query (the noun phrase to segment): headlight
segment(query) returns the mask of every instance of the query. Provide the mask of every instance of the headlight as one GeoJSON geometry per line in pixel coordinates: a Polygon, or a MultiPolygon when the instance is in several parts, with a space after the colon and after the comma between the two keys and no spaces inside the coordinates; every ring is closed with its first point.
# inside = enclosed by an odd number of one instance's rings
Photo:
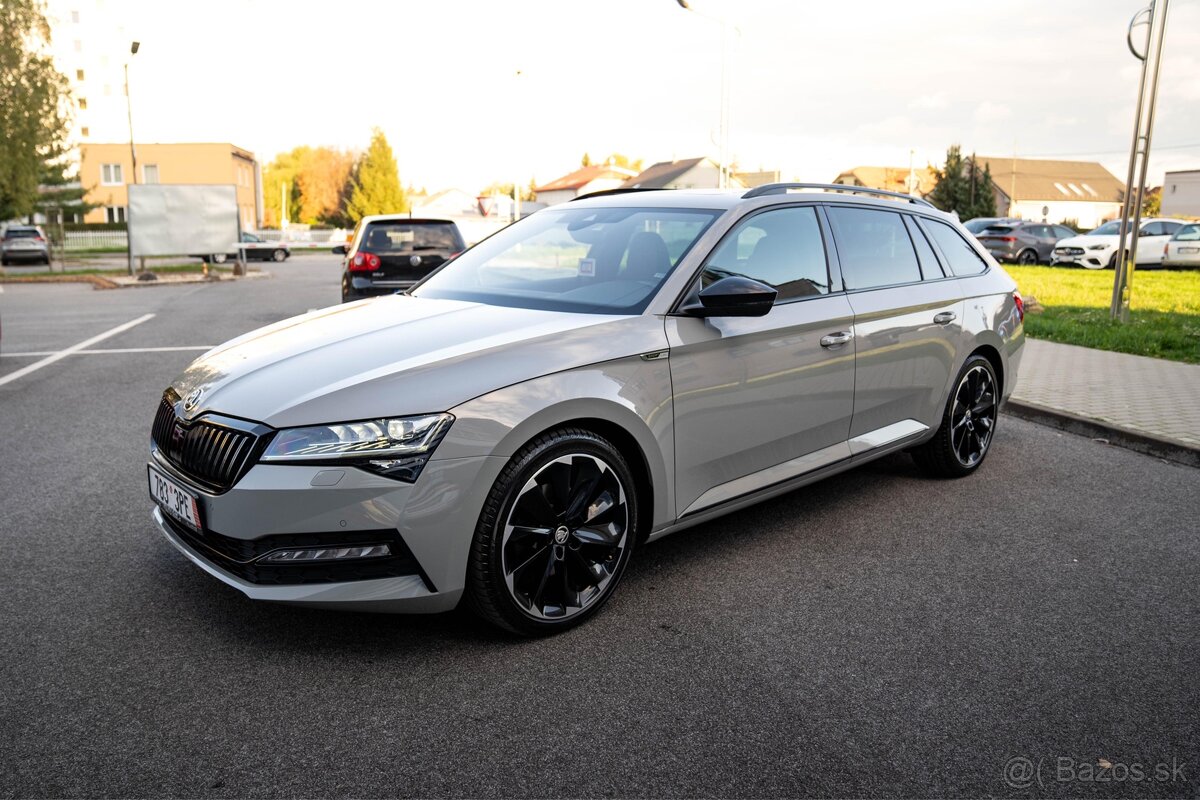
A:
{"type": "Polygon", "coordinates": [[[1103,244],[1099,244],[1097,245],[1092,245],[1087,247],[1087,249],[1093,251],[1104,250],[1109,249],[1113,245],[1103,244]]]}
{"type": "Polygon", "coordinates": [[[415,480],[454,419],[450,414],[433,414],[423,416],[369,420],[281,430],[276,433],[261,460],[265,462],[346,464],[363,467],[387,476],[411,482],[415,480]]]}

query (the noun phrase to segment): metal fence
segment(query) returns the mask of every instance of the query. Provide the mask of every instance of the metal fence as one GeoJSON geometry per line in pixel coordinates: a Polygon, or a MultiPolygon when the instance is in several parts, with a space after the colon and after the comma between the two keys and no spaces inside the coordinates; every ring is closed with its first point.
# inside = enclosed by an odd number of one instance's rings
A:
{"type": "MultiPolygon", "coordinates": [[[[100,230],[65,231],[66,239],[64,249],[68,252],[77,252],[81,251],[115,249],[123,250],[127,249],[127,233],[123,230],[100,230]]],[[[56,238],[54,231],[46,231],[52,238],[56,238]]]]}

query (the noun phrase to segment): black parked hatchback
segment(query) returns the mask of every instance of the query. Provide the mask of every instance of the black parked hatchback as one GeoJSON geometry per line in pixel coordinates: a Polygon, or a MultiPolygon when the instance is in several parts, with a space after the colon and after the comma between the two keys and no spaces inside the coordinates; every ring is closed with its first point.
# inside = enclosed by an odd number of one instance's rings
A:
{"type": "Polygon", "coordinates": [[[365,216],[357,226],[349,244],[332,248],[335,254],[344,255],[342,283],[342,301],[348,302],[372,296],[391,293],[409,288],[447,261],[467,249],[462,236],[454,221],[434,219],[414,219],[399,215],[365,216]]]}

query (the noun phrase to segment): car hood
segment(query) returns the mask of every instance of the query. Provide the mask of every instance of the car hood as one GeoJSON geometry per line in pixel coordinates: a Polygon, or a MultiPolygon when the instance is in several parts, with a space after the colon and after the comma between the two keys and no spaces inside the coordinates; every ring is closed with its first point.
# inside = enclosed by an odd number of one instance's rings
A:
{"type": "Polygon", "coordinates": [[[1112,235],[1081,235],[1060,240],[1055,243],[1055,247],[1078,247],[1087,248],[1088,246],[1107,245],[1115,247],[1117,245],[1119,237],[1112,235]]]}
{"type": "Polygon", "coordinates": [[[548,311],[391,295],[311,312],[253,331],[205,353],[171,383],[182,398],[201,391],[191,418],[211,411],[283,427],[446,411],[470,399],[502,387],[559,371],[667,347],[662,320],[652,316],[621,316],[548,311]]]}

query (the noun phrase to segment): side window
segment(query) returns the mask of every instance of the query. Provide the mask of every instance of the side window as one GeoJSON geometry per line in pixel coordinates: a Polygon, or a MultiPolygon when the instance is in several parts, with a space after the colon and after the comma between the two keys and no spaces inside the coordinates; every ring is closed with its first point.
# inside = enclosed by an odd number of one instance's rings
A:
{"type": "Polygon", "coordinates": [[[924,225],[937,245],[954,275],[961,276],[980,274],[986,270],[987,264],[963,238],[948,224],[935,220],[925,219],[924,225]]]}
{"type": "Polygon", "coordinates": [[[829,293],[830,288],[825,251],[815,209],[809,206],[778,209],[756,214],[739,224],[710,257],[701,275],[702,285],[706,286],[719,279],[735,275],[751,278],[775,287],[780,301],[829,293]]]}
{"type": "Polygon", "coordinates": [[[944,277],[943,273],[933,249],[915,221],[905,214],[904,221],[915,248],[918,258],[922,275],[925,280],[930,280],[944,277]]]}
{"type": "Polygon", "coordinates": [[[1046,238],[1051,237],[1047,226],[1038,225],[1036,226],[1030,226],[1027,233],[1034,238],[1046,238]]]}
{"type": "Polygon", "coordinates": [[[1140,232],[1140,236],[1155,236],[1164,235],[1163,223],[1153,222],[1144,225],[1140,232]]]}
{"type": "Polygon", "coordinates": [[[1164,230],[1164,235],[1173,235],[1182,227],[1182,223],[1164,222],[1159,224],[1161,224],[1164,230]]]}
{"type": "Polygon", "coordinates": [[[1064,226],[1056,226],[1054,229],[1054,238],[1061,239],[1073,237],[1077,235],[1074,230],[1071,229],[1064,226]]]}
{"type": "Polygon", "coordinates": [[[866,289],[920,281],[922,277],[913,245],[899,213],[850,207],[829,206],[827,210],[834,232],[844,281],[848,289],[866,289]]]}

